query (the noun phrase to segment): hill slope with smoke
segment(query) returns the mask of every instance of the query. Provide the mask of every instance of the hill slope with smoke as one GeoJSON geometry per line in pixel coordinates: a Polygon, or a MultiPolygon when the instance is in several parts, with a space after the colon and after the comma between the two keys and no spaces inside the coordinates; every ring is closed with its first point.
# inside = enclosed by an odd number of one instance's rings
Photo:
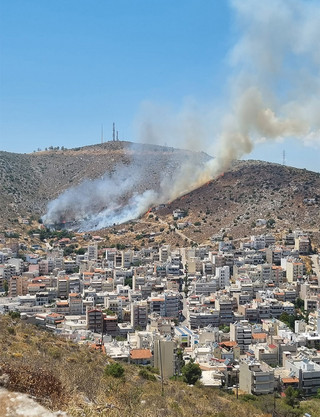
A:
{"type": "Polygon", "coordinates": [[[107,142],[107,143],[74,149],[49,151],[30,154],[17,154],[5,152],[0,152],[0,190],[1,194],[0,207],[0,224],[5,225],[15,224],[18,218],[22,216],[27,217],[35,216],[40,217],[46,213],[48,203],[52,200],[48,213],[48,222],[72,221],[92,217],[109,208],[117,214],[122,206],[131,199],[135,199],[138,194],[147,197],[146,190],[152,190],[156,194],[166,183],[170,189],[170,182],[173,175],[187,161],[196,165],[200,165],[211,159],[205,154],[153,145],[141,145],[128,142],[107,142]],[[61,195],[60,199],[56,200],[61,195]]]}
{"type": "Polygon", "coordinates": [[[319,73],[320,63],[316,41],[320,32],[318,21],[315,16],[320,17],[320,6],[314,2],[273,0],[257,4],[252,0],[233,0],[231,4],[238,33],[237,40],[228,53],[231,71],[227,81],[228,91],[216,109],[200,105],[201,112],[189,107],[175,114],[171,109],[167,112],[156,105],[145,103],[139,123],[139,141],[177,143],[183,148],[206,149],[216,157],[200,163],[192,158],[186,158],[172,170],[159,171],[159,184],[155,187],[148,187],[143,190],[137,190],[148,172],[145,168],[146,160],[133,161],[128,171],[119,165],[114,172],[93,183],[85,183],[66,192],[50,204],[43,220],[47,223],[55,223],[71,219],[79,223],[80,230],[96,230],[116,223],[120,223],[137,217],[154,205],[165,203],[197,188],[230,168],[232,162],[250,153],[258,143],[296,138],[303,144],[319,147],[320,127],[319,73]]]}
{"type": "MultiPolygon", "coordinates": [[[[227,54],[230,64],[230,72],[225,79],[228,91],[216,108],[199,104],[200,112],[190,108],[184,109],[176,114],[171,111],[157,111],[157,106],[149,103],[144,106],[139,124],[138,141],[146,143],[178,143],[180,148],[204,149],[216,157],[209,158],[200,153],[183,152],[177,153],[171,148],[163,148],[160,153],[150,145],[142,150],[136,145],[114,143],[104,145],[109,151],[107,167],[100,153],[103,148],[88,151],[82,156],[62,152],[57,159],[54,154],[48,155],[45,164],[34,165],[35,157],[23,156],[25,164],[20,163],[21,173],[26,171],[33,160],[34,182],[28,183],[28,177],[23,175],[18,178],[22,186],[30,185],[30,191],[18,195],[10,182],[6,189],[6,210],[13,211],[27,201],[26,209],[32,211],[31,207],[42,213],[45,202],[53,198],[44,217],[45,223],[75,222],[80,230],[96,230],[115,223],[120,223],[137,217],[153,205],[165,203],[197,188],[230,168],[232,162],[250,153],[256,145],[268,141],[278,141],[294,138],[309,146],[319,147],[320,129],[320,80],[319,76],[320,62],[317,41],[320,34],[320,7],[318,2],[297,0],[272,0],[258,3],[253,0],[232,0],[231,4],[237,33],[236,42],[227,54]],[[70,156],[75,157],[80,168],[79,173],[69,167],[70,156]],[[79,184],[85,178],[92,179],[101,178],[79,184]]],[[[10,167],[5,173],[13,182],[15,178],[10,167]]]]}

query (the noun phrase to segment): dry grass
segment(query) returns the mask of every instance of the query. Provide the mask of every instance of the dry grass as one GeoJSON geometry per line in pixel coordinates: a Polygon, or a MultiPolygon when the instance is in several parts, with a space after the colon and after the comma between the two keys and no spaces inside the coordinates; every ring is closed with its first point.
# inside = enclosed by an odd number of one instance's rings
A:
{"type": "Polygon", "coordinates": [[[14,321],[9,316],[0,316],[0,366],[10,376],[9,389],[27,393],[37,398],[40,403],[53,410],[66,410],[71,417],[111,416],[120,417],[137,416],[141,417],[154,416],[164,417],[169,416],[185,417],[190,415],[224,417],[245,417],[250,413],[252,417],[264,416],[263,412],[250,405],[235,401],[233,396],[228,395],[216,390],[196,387],[190,387],[180,381],[169,381],[164,387],[164,396],[162,396],[160,382],[149,381],[139,376],[140,368],[132,365],[124,364],[125,370],[125,376],[120,379],[105,376],[103,371],[107,361],[107,357],[96,351],[91,350],[85,346],[80,346],[67,341],[57,339],[51,334],[41,331],[30,325],[26,325],[18,320],[14,321]]]}

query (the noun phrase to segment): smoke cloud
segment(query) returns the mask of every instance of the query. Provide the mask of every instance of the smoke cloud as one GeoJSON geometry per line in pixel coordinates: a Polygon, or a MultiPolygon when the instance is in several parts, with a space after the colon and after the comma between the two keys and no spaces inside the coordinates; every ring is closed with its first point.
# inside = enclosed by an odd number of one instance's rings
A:
{"type": "Polygon", "coordinates": [[[83,228],[96,229],[115,223],[120,223],[139,216],[152,205],[172,200],[212,179],[230,167],[232,162],[250,153],[258,142],[296,138],[307,146],[320,146],[320,51],[317,44],[320,37],[320,6],[318,2],[298,0],[272,0],[258,3],[254,0],[232,0],[230,4],[234,14],[238,40],[228,55],[230,65],[229,96],[218,107],[200,106],[193,100],[188,100],[180,111],[174,112],[170,107],[166,108],[147,102],[143,103],[138,125],[139,142],[175,145],[195,150],[205,149],[215,157],[199,163],[189,157],[168,175],[161,178],[158,189],[145,189],[140,192],[133,192],[144,170],[143,165],[132,168],[125,180],[121,179],[121,169],[114,175],[106,179],[84,183],[75,189],[67,191],[56,200],[50,203],[46,219],[55,219],[72,208],[77,207],[76,220],[85,220],[83,228]],[[129,193],[130,197],[123,203],[124,193],[129,193]]]}
{"type": "Polygon", "coordinates": [[[122,223],[138,217],[149,209],[153,205],[164,202],[180,194],[186,193],[190,186],[184,179],[191,176],[188,170],[193,166],[203,166],[205,161],[210,158],[204,154],[184,151],[176,151],[172,148],[162,148],[160,153],[158,148],[152,146],[148,154],[140,154],[139,145],[132,144],[128,151],[131,155],[131,161],[129,165],[119,165],[113,172],[95,180],[87,180],[75,187],[68,189],[57,198],[49,203],[47,212],[43,219],[45,224],[56,224],[67,223],[67,227],[74,228],[80,231],[98,230],[116,224],[122,223]],[[173,177],[177,180],[172,181],[173,177]]]}

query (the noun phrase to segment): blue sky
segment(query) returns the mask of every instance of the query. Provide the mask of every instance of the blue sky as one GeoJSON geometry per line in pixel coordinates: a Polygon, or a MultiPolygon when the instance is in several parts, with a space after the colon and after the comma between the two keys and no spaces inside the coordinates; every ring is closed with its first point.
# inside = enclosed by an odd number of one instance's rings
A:
{"type": "MultiPolygon", "coordinates": [[[[190,0],[76,0],[1,0],[0,5],[0,149],[15,152],[31,152],[36,149],[54,146],[76,147],[100,142],[101,123],[104,127],[105,139],[111,139],[113,120],[117,125],[120,139],[141,141],[136,127],[142,104],[149,101],[178,110],[186,100],[192,100],[204,107],[208,105],[225,106],[228,83],[232,73],[230,66],[230,52],[239,35],[239,29],[235,22],[235,12],[228,1],[190,0]]],[[[287,164],[319,171],[320,148],[303,146],[298,140],[287,140],[258,145],[249,157],[282,163],[282,149],[286,149],[287,164]]],[[[205,144],[199,142],[199,150],[207,150],[205,144]]]]}

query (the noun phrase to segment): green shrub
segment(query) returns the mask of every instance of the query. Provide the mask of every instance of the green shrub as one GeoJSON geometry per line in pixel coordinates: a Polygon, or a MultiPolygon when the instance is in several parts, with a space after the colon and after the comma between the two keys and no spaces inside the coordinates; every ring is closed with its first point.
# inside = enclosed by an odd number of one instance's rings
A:
{"type": "Polygon", "coordinates": [[[117,378],[119,378],[123,376],[125,371],[123,367],[120,363],[115,362],[110,364],[109,364],[105,367],[104,371],[105,375],[110,376],[117,378]]]}
{"type": "Polygon", "coordinates": [[[189,384],[193,385],[201,378],[202,372],[199,365],[190,360],[191,361],[182,368],[182,373],[184,381],[188,383],[189,384]]]}
{"type": "Polygon", "coordinates": [[[251,394],[244,394],[240,396],[241,400],[246,401],[244,402],[252,401],[256,401],[257,399],[258,398],[251,394]]]}
{"type": "Polygon", "coordinates": [[[139,376],[147,380],[156,381],[156,377],[150,372],[146,369],[145,368],[141,368],[139,372],[139,376]]]}

